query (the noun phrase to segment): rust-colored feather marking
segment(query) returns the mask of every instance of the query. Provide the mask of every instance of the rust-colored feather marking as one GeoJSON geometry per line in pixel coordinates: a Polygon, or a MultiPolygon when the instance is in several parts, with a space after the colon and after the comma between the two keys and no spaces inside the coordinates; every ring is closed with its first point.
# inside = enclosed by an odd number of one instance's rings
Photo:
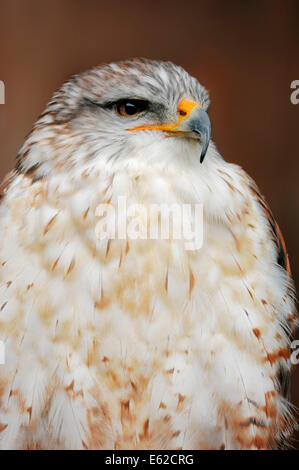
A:
{"type": "Polygon", "coordinates": [[[71,273],[75,266],[76,262],[75,257],[73,257],[70,263],[66,273],[64,277],[65,278],[71,273]]]}
{"type": "Polygon", "coordinates": [[[83,213],[82,217],[84,221],[85,219],[86,221],[87,216],[89,212],[90,208],[87,208],[83,213]]]}
{"type": "Polygon", "coordinates": [[[264,411],[267,418],[276,418],[278,412],[277,410],[277,406],[275,401],[276,393],[273,389],[272,391],[268,391],[265,395],[265,402],[264,411]]]}
{"type": "Polygon", "coordinates": [[[84,449],[87,450],[89,449],[87,445],[83,439],[82,442],[81,440],[84,449]]]}
{"type": "Polygon", "coordinates": [[[121,411],[121,423],[124,424],[124,422],[128,420],[130,416],[130,400],[120,401],[121,411]]]}
{"type": "Polygon", "coordinates": [[[29,417],[29,424],[31,423],[32,413],[32,406],[31,406],[27,408],[27,412],[29,417]]]}
{"type": "Polygon", "coordinates": [[[111,243],[111,239],[108,239],[106,247],[106,251],[105,256],[107,258],[109,254],[111,243]]]}
{"type": "Polygon", "coordinates": [[[186,398],[185,396],[179,393],[178,396],[177,409],[176,407],[177,411],[182,411],[184,402],[186,398]]]}
{"type": "Polygon", "coordinates": [[[257,328],[255,328],[252,330],[255,336],[259,339],[261,337],[261,333],[259,329],[257,328]]]}
{"type": "Polygon", "coordinates": [[[69,385],[65,387],[65,391],[68,392],[72,392],[74,389],[74,378],[69,385]]]}
{"type": "Polygon", "coordinates": [[[43,235],[46,235],[50,229],[56,219],[58,215],[58,213],[54,215],[48,222],[44,228],[43,233],[43,235]]]}
{"type": "Polygon", "coordinates": [[[123,252],[121,251],[119,259],[118,270],[120,270],[122,262],[123,256],[123,252]]]}
{"type": "Polygon", "coordinates": [[[236,235],[235,235],[233,231],[231,231],[232,235],[234,239],[237,251],[240,252],[241,248],[240,241],[236,235]]]}
{"type": "Polygon", "coordinates": [[[0,432],[4,431],[7,427],[9,425],[7,424],[1,424],[0,422],[0,432]]]}
{"type": "Polygon", "coordinates": [[[165,286],[165,291],[168,292],[168,269],[165,277],[165,281],[164,288],[165,286]]]}
{"type": "Polygon", "coordinates": [[[95,301],[94,305],[96,309],[103,309],[109,305],[110,303],[110,302],[109,298],[106,298],[105,294],[104,296],[104,292],[102,288],[101,291],[101,296],[99,300],[97,301],[95,301]]]}
{"type": "Polygon", "coordinates": [[[58,263],[60,258],[58,257],[54,262],[51,268],[52,273],[55,269],[58,263]]]}
{"type": "Polygon", "coordinates": [[[246,288],[252,300],[253,301],[254,301],[254,297],[251,291],[247,286],[246,288]]]}
{"type": "Polygon", "coordinates": [[[287,362],[290,356],[290,352],[288,348],[281,348],[271,353],[267,353],[267,359],[270,363],[272,365],[278,360],[282,359],[282,358],[286,360],[287,362]]]}
{"type": "Polygon", "coordinates": [[[140,433],[139,436],[140,440],[147,439],[149,438],[149,418],[147,418],[144,423],[143,426],[143,433],[140,433]]]}
{"type": "Polygon", "coordinates": [[[191,296],[194,286],[195,281],[193,273],[191,269],[190,268],[189,277],[189,296],[191,296]]]}

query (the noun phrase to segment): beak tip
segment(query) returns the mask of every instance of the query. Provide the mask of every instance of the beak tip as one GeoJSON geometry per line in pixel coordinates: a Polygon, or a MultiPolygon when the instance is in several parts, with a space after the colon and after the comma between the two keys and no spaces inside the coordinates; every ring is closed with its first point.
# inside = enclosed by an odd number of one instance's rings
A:
{"type": "Polygon", "coordinates": [[[184,121],[188,126],[188,130],[194,132],[199,136],[201,143],[202,148],[200,158],[200,163],[203,163],[206,154],[208,149],[211,135],[211,125],[209,117],[205,110],[201,108],[197,108],[193,111],[191,119],[184,121]]]}
{"type": "Polygon", "coordinates": [[[201,139],[202,149],[200,157],[200,163],[203,163],[205,157],[209,147],[210,139],[210,127],[201,133],[201,139]]]}
{"type": "Polygon", "coordinates": [[[200,157],[200,163],[202,164],[206,155],[207,149],[206,150],[202,150],[200,157]]]}

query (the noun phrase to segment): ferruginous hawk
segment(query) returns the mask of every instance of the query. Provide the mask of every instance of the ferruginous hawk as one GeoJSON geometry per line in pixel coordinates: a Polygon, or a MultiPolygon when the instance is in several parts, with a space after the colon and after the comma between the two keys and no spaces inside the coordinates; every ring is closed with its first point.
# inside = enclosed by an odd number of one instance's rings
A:
{"type": "Polygon", "coordinates": [[[204,87],[180,67],[168,62],[135,59],[103,66],[73,77],[56,93],[19,152],[15,169],[3,183],[0,210],[0,339],[5,347],[5,363],[0,366],[0,449],[275,449],[287,442],[294,422],[289,401],[290,340],[296,321],[289,261],[281,233],[256,185],[240,167],[225,162],[210,139],[210,123],[207,112],[210,97],[204,87]],[[100,237],[98,208],[102,205],[115,208],[120,197],[128,204],[168,206],[203,205],[203,242],[200,249],[186,249],[185,240],[173,237],[100,237]]]}

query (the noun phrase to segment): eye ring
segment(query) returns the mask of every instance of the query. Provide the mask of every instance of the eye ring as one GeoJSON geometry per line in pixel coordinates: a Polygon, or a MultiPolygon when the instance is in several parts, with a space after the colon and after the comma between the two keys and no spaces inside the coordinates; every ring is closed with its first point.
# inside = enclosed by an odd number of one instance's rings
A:
{"type": "Polygon", "coordinates": [[[122,117],[132,117],[137,115],[147,110],[149,106],[149,102],[145,100],[141,99],[125,99],[119,101],[114,105],[114,109],[117,115],[121,116],[122,117]]]}

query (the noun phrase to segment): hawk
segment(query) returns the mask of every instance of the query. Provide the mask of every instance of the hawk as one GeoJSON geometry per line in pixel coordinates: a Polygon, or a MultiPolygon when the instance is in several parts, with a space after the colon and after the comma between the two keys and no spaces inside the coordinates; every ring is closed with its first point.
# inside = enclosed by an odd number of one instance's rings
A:
{"type": "Polygon", "coordinates": [[[0,366],[0,449],[273,449],[286,444],[295,424],[289,399],[290,343],[296,322],[293,287],[288,256],[280,230],[256,185],[240,167],[224,161],[210,138],[209,95],[205,88],[182,68],[169,62],[132,59],[98,67],[71,78],[56,92],[19,152],[15,169],[2,184],[0,212],[0,339],[5,346],[5,363],[0,366]],[[95,229],[98,222],[97,209],[102,203],[115,207],[119,196],[134,204],[202,204],[204,233],[202,248],[188,251],[182,239],[100,238],[95,229]]]}

